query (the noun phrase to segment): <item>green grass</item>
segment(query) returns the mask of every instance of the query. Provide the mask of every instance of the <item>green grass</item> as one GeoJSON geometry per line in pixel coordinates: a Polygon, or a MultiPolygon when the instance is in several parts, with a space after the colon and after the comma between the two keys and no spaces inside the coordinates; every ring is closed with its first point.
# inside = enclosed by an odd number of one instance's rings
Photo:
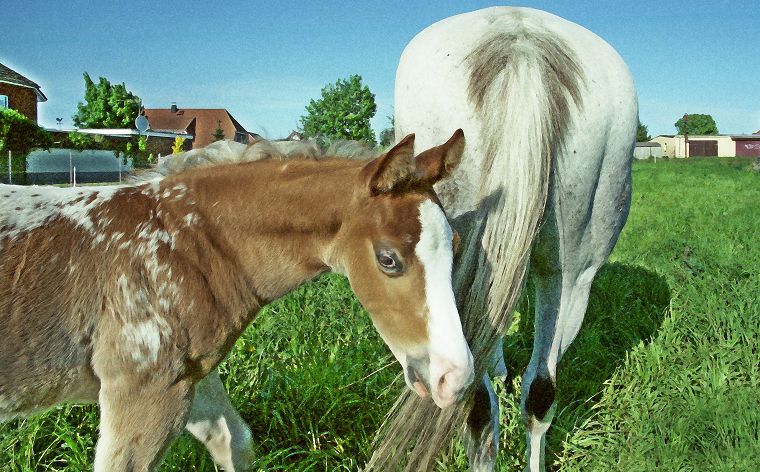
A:
{"type": "Polygon", "coordinates": [[[622,363],[606,381],[591,414],[563,440],[561,447],[554,450],[562,470],[675,470],[692,471],[755,470],[760,461],[760,285],[760,174],[747,171],[751,160],[733,159],[704,159],[688,162],[641,163],[634,167],[634,196],[631,216],[612,257],[663,275],[671,291],[669,310],[650,342],[639,344],[629,351],[622,363]]]}
{"type": "MultiPolygon", "coordinates": [[[[548,439],[547,462],[554,471],[697,471],[756,470],[760,454],[760,174],[747,171],[751,160],[716,158],[634,163],[634,199],[629,221],[612,256],[595,281],[584,326],[559,367],[557,415],[548,439]]],[[[252,428],[259,450],[259,470],[355,470],[371,455],[371,438],[402,384],[396,377],[398,370],[365,314],[341,277],[327,275],[267,308],[252,324],[220,369],[234,403],[252,428]]],[[[64,406],[43,414],[0,426],[0,471],[90,470],[97,431],[96,406],[64,406]]],[[[510,369],[516,373],[511,392],[497,384],[502,410],[501,471],[523,467],[524,434],[518,407],[519,375],[529,359],[532,344],[531,299],[527,296],[521,305],[505,348],[510,369]]],[[[185,434],[169,450],[162,471],[215,470],[209,455],[185,434]]],[[[440,471],[467,471],[462,449],[457,447],[441,458],[440,471]]]]}

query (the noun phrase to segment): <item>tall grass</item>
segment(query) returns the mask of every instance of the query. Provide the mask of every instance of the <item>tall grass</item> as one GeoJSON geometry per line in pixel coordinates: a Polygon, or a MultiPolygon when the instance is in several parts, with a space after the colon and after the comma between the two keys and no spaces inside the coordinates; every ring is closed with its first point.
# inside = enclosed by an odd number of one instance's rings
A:
{"type": "MultiPolygon", "coordinates": [[[[555,471],[755,470],[760,461],[760,239],[760,174],[747,172],[749,160],[693,160],[644,162],[634,164],[634,199],[629,221],[608,264],[603,267],[593,287],[587,316],[580,334],[561,363],[558,382],[558,413],[548,439],[547,461],[555,471]]],[[[219,369],[233,401],[252,428],[259,452],[257,466],[261,470],[357,470],[371,453],[370,440],[403,383],[397,379],[398,368],[342,277],[325,276],[263,310],[219,369]]],[[[90,470],[97,433],[97,406],[61,406],[46,413],[0,426],[0,471],[90,470]]],[[[514,380],[496,385],[502,408],[501,471],[523,467],[524,434],[519,412],[519,374],[526,367],[532,345],[532,300],[528,295],[519,308],[505,350],[514,380]]],[[[184,434],[168,452],[162,471],[215,470],[210,457],[195,440],[184,434]]],[[[456,446],[440,459],[440,471],[467,471],[462,447],[456,446]]]]}
{"type": "Polygon", "coordinates": [[[555,460],[562,470],[678,470],[689,471],[756,470],[760,460],[760,274],[760,174],[747,171],[751,161],[738,159],[706,159],[689,162],[642,163],[634,167],[634,201],[631,216],[612,258],[623,260],[662,274],[671,288],[670,308],[652,341],[635,346],[607,381],[587,421],[567,436],[555,460]]]}

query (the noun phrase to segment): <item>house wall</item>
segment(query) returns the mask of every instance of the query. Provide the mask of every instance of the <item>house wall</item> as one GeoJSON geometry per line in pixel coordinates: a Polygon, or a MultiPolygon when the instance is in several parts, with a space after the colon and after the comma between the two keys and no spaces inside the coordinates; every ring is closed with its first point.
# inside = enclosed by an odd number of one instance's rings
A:
{"type": "MultiPolygon", "coordinates": [[[[663,148],[663,155],[669,157],[686,158],[685,139],[683,135],[678,135],[673,137],[661,136],[657,136],[651,141],[660,143],[663,148]]],[[[736,157],[736,147],[734,141],[730,136],[714,135],[700,135],[698,136],[689,136],[689,141],[717,141],[718,147],[718,156],[723,157],[736,157]]],[[[689,153],[690,156],[694,155],[689,153]]]]}
{"type": "Polygon", "coordinates": [[[0,95],[4,95],[8,96],[8,104],[9,108],[13,109],[24,115],[31,120],[37,123],[37,96],[35,91],[31,88],[18,86],[0,82],[0,95]]]}
{"type": "Polygon", "coordinates": [[[639,146],[637,145],[634,150],[634,158],[639,159],[647,159],[652,157],[659,158],[663,156],[662,150],[662,146],[639,146]]]}
{"type": "Polygon", "coordinates": [[[675,149],[676,141],[675,137],[661,136],[657,136],[650,141],[660,143],[662,151],[662,156],[667,157],[675,157],[676,155],[675,149]]]}
{"type": "MultiPolygon", "coordinates": [[[[707,136],[689,136],[689,141],[717,141],[718,148],[717,151],[717,156],[724,157],[735,157],[735,146],[733,141],[730,136],[712,135],[707,136]]],[[[682,147],[683,149],[684,136],[676,136],[682,143],[682,147]]],[[[689,156],[695,155],[690,146],[689,152],[689,156]]]]}

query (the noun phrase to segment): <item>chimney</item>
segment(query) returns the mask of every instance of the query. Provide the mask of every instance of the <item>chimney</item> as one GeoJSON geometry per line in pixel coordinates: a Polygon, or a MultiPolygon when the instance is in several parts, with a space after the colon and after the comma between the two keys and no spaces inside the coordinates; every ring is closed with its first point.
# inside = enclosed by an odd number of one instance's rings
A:
{"type": "Polygon", "coordinates": [[[171,111],[172,113],[176,113],[178,110],[176,103],[177,102],[172,102],[171,105],[171,111]]]}

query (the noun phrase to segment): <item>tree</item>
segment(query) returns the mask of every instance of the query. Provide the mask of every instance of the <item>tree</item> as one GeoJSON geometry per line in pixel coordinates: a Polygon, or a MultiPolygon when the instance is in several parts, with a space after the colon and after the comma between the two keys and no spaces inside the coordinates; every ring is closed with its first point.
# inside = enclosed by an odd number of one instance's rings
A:
{"type": "Polygon", "coordinates": [[[379,134],[379,144],[384,147],[387,147],[394,143],[395,138],[394,121],[394,116],[387,116],[390,126],[382,130],[379,134]]]}
{"type": "Polygon", "coordinates": [[[712,116],[708,114],[688,114],[688,128],[683,117],[678,120],[675,124],[678,134],[684,135],[682,134],[697,135],[717,135],[718,131],[717,126],[712,116]]]}
{"type": "Polygon", "coordinates": [[[648,134],[648,127],[640,122],[640,119],[638,122],[638,127],[637,131],[636,140],[638,142],[644,142],[649,141],[653,138],[648,134]]]}
{"type": "Polygon", "coordinates": [[[12,153],[11,164],[11,173],[23,175],[26,170],[26,156],[34,149],[38,148],[49,149],[52,144],[52,138],[47,132],[25,116],[14,109],[0,109],[0,172],[6,171],[8,164],[8,151],[12,153]]]}
{"type": "Polygon", "coordinates": [[[217,141],[222,140],[225,138],[224,132],[221,126],[221,120],[218,120],[217,126],[212,136],[213,140],[213,141],[217,141]]]}
{"type": "Polygon", "coordinates": [[[79,102],[77,106],[77,112],[72,118],[75,125],[81,128],[133,128],[135,119],[140,111],[140,98],[127,90],[124,83],[113,85],[104,77],[99,77],[98,84],[94,83],[87,72],[83,73],[85,84],[85,103],[79,102]]]}
{"type": "MultiPolygon", "coordinates": [[[[77,103],[77,112],[72,118],[75,125],[81,128],[92,128],[101,129],[105,128],[130,129],[134,128],[134,122],[140,111],[140,98],[127,90],[124,83],[112,85],[109,80],[100,76],[96,85],[86,71],[83,75],[85,84],[84,102],[77,103]]],[[[133,137],[116,140],[107,140],[80,133],[69,133],[69,139],[77,149],[85,149],[89,147],[103,147],[114,151],[117,155],[122,154],[132,158],[134,167],[143,167],[148,165],[148,160],[145,154],[145,146],[140,144],[140,137],[133,137]]]]}
{"type": "Polygon", "coordinates": [[[361,76],[353,75],[346,79],[341,79],[323,88],[319,99],[310,101],[306,108],[306,115],[301,116],[300,120],[302,133],[308,137],[320,137],[328,140],[335,139],[343,139],[362,140],[375,144],[375,137],[370,125],[370,120],[376,113],[375,98],[367,86],[363,85],[361,76]]]}

